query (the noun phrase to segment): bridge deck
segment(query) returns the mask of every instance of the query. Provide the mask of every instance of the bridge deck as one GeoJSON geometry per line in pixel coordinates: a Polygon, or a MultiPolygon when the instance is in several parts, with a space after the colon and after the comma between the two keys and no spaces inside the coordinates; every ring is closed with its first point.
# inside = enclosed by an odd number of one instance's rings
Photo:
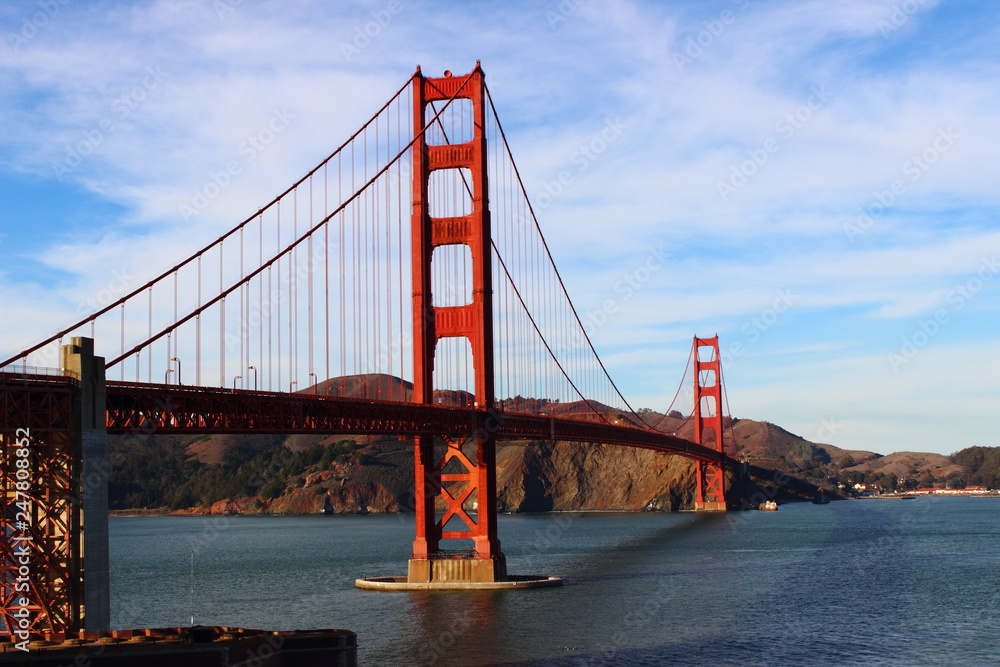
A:
{"type": "Polygon", "coordinates": [[[424,435],[468,435],[482,429],[502,439],[560,440],[624,445],[674,453],[705,461],[720,461],[725,457],[717,451],[671,435],[633,427],[571,419],[498,412],[472,408],[437,406],[295,393],[291,394],[188,386],[126,383],[108,381],[107,392],[109,433],[155,432],[160,433],[251,433],[292,434],[321,432],[411,436],[424,435]]]}
{"type": "MultiPolygon", "coordinates": [[[[107,381],[107,427],[110,434],[143,433],[176,434],[181,433],[202,434],[225,433],[293,434],[314,433],[415,436],[420,435],[470,435],[481,429],[496,433],[499,439],[556,440],[623,445],[677,454],[702,461],[724,461],[724,454],[682,438],[650,430],[591,421],[465,408],[292,393],[266,392],[180,385],[164,385],[107,381]]],[[[72,384],[75,380],[70,377],[36,373],[25,374],[0,372],[0,389],[47,390],[72,384]]]]}

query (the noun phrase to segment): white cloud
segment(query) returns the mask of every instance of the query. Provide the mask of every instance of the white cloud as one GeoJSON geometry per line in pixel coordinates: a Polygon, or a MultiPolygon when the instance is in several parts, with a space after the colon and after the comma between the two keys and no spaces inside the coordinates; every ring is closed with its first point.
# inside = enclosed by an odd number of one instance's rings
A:
{"type": "MultiPolygon", "coordinates": [[[[102,139],[62,180],[125,207],[82,237],[57,224],[43,228],[50,244],[35,259],[70,276],[66,281],[6,275],[0,290],[4,313],[33,324],[3,333],[3,349],[57,328],[121,269],[141,281],[253,213],[331,151],[403,84],[418,62],[427,72],[464,71],[481,57],[492,93],[558,264],[582,314],[599,310],[606,299],[619,299],[620,309],[593,336],[625,370],[621,382],[647,397],[637,403],[657,406],[656,374],[669,386],[693,334],[719,331],[731,341],[746,342],[745,326],[769,307],[780,288],[797,294],[795,306],[757,347],[738,360],[733,411],[806,430],[829,409],[854,426],[833,444],[873,448],[880,442],[937,449],[940,435],[903,425],[912,405],[928,406],[911,388],[932,389],[939,404],[961,412],[971,396],[940,381],[951,372],[939,364],[913,362],[908,385],[867,375],[863,360],[879,359],[896,329],[934,309],[1000,249],[994,219],[1000,205],[992,165],[1000,143],[995,21],[930,1],[892,30],[894,2],[661,3],[645,2],[584,3],[552,26],[547,5],[448,6],[445,14],[406,4],[349,61],[344,52],[381,6],[244,2],[220,16],[209,3],[164,1],[140,5],[66,5],[45,30],[4,58],[0,78],[10,101],[0,109],[5,132],[0,178],[54,179],[53,168],[98,129],[102,139]],[[665,266],[626,301],[614,288],[653,246],[670,253],[665,266]],[[233,159],[241,171],[199,215],[185,221],[179,210],[233,159]],[[295,117],[253,161],[241,158],[240,143],[266,125],[277,108],[295,117]],[[847,367],[884,389],[877,406],[849,403],[847,367]],[[734,13],[689,62],[678,62],[687,44],[727,9],[734,13]],[[622,133],[591,159],[580,162],[578,150],[598,137],[610,119],[623,125],[622,133]],[[922,169],[912,166],[949,128],[958,138],[922,169]],[[756,380],[765,362],[789,378],[813,377],[809,386],[756,380]],[[544,207],[538,199],[564,170],[572,181],[544,207]],[[724,200],[718,190],[736,168],[747,181],[724,200]],[[962,34],[931,25],[937,12],[953,12],[962,34]],[[765,162],[746,166],[772,140],[765,162]],[[816,368],[801,358],[815,352],[816,368]]],[[[996,326],[995,284],[988,284],[969,310],[977,325],[961,328],[973,338],[996,326]]],[[[17,25],[32,2],[7,7],[8,24],[17,25]]],[[[939,339],[920,358],[936,360],[946,344],[939,339]]],[[[979,434],[975,414],[968,413],[962,428],[979,434]]],[[[985,385],[980,396],[996,399],[996,388],[985,385]]]]}

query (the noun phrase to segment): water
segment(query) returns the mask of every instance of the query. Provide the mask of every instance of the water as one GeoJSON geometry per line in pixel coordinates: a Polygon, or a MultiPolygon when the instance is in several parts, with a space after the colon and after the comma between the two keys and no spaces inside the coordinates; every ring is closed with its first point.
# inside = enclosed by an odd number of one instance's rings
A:
{"type": "Polygon", "coordinates": [[[511,573],[565,576],[562,588],[495,592],[368,592],[353,588],[355,577],[404,574],[412,535],[412,516],[262,517],[136,517],[111,520],[113,628],[187,626],[193,611],[195,623],[271,629],[346,628],[358,632],[360,665],[464,664],[597,665],[721,664],[726,665],[1000,665],[1000,498],[921,498],[906,501],[861,501],[783,505],[778,512],[751,512],[716,515],[643,513],[517,515],[500,517],[500,534],[511,573]],[[193,598],[191,594],[191,544],[195,549],[193,598]]]}

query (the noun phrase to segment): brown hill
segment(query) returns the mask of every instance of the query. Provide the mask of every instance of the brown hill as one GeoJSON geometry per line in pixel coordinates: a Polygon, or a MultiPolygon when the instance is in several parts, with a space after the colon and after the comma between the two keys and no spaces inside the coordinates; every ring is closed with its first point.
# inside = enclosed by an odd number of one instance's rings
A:
{"type": "Polygon", "coordinates": [[[738,457],[759,466],[768,467],[790,473],[806,471],[828,465],[839,468],[845,462],[860,462],[876,460],[882,456],[874,452],[859,450],[845,450],[832,445],[810,442],[774,424],[749,420],[735,420],[731,428],[736,442],[738,457]]]}
{"type": "Polygon", "coordinates": [[[966,471],[962,466],[954,464],[949,458],[943,455],[934,453],[908,452],[898,452],[865,462],[844,469],[848,471],[873,472],[880,472],[887,475],[894,474],[899,478],[908,477],[915,477],[919,478],[929,473],[933,478],[941,480],[953,474],[961,474],[966,471]]]}
{"type": "MultiPolygon", "coordinates": [[[[129,461],[128,452],[122,452],[125,471],[115,484],[120,504],[127,497],[177,507],[200,504],[200,511],[295,513],[412,511],[412,443],[382,436],[316,435],[288,436],[227,435],[153,438],[129,461]],[[257,466],[242,476],[232,477],[249,464],[257,466]]],[[[564,442],[517,441],[498,443],[498,498],[503,511],[680,509],[692,506],[693,465],[684,458],[632,448],[564,442]]],[[[730,480],[736,504],[764,495],[768,499],[788,493],[810,496],[818,485],[835,491],[838,482],[876,481],[893,476],[900,481],[954,478],[965,469],[938,454],[899,453],[884,457],[869,451],[843,449],[828,444],[814,443],[768,422],[726,419],[726,452],[746,464],[741,471],[764,481],[759,484],[748,478],[730,480]]],[[[501,400],[501,409],[510,412],[531,412],[565,418],[630,423],[693,439],[693,422],[676,411],[666,415],[643,409],[638,417],[592,401],[560,402],[518,397],[501,400]]],[[[405,401],[412,397],[412,384],[383,373],[334,378],[303,389],[300,393],[405,401]]],[[[441,404],[468,405],[472,398],[467,392],[437,391],[434,399],[441,404]]]]}
{"type": "MultiPolygon", "coordinates": [[[[674,511],[693,508],[694,462],[682,457],[633,448],[567,442],[521,441],[501,444],[497,454],[498,509],[503,512],[568,511],[577,510],[632,511],[643,510],[674,511]]],[[[232,498],[189,510],[195,512],[253,514],[370,513],[413,512],[412,444],[404,441],[383,441],[364,447],[364,464],[351,461],[311,467],[282,481],[283,490],[276,497],[267,499],[259,495],[232,498]]],[[[730,473],[727,481],[731,505],[753,507],[768,499],[811,498],[817,487],[791,480],[775,486],[772,475],[765,475],[771,488],[758,487],[752,479],[737,479],[730,473]]],[[[467,509],[474,508],[474,499],[469,498],[467,509]]]]}

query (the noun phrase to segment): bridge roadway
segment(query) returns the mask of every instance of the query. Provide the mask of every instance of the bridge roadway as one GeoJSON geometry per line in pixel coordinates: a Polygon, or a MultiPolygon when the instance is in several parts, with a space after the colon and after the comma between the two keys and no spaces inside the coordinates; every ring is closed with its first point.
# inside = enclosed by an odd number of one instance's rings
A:
{"type": "MultiPolygon", "coordinates": [[[[149,433],[170,434],[260,433],[277,434],[326,433],[413,436],[468,436],[481,429],[495,433],[500,440],[555,440],[623,445],[670,453],[708,462],[727,462],[725,454],[672,435],[638,428],[590,421],[483,410],[472,407],[429,406],[410,403],[292,393],[238,390],[193,386],[110,381],[106,383],[106,421],[109,434],[149,433]]],[[[66,391],[77,380],[68,376],[0,372],[0,394],[66,391]]],[[[31,410],[29,400],[21,409],[31,410]]]]}
{"type": "Polygon", "coordinates": [[[139,432],[208,434],[215,433],[249,433],[292,434],[324,432],[334,434],[360,433],[374,435],[400,435],[467,436],[481,429],[495,433],[499,439],[528,439],[572,441],[623,445],[679,454],[698,460],[724,462],[724,454],[684,439],[651,430],[571,419],[497,412],[473,408],[434,406],[365,399],[177,385],[164,385],[107,381],[107,425],[109,434],[122,434],[139,432]]]}

